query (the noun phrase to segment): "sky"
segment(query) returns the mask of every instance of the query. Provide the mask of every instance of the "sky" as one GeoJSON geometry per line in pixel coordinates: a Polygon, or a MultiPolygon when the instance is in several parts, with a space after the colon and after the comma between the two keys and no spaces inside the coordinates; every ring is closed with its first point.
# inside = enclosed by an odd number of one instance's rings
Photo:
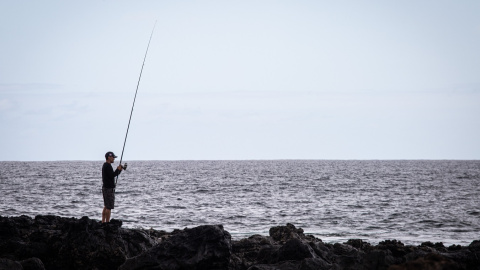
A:
{"type": "Polygon", "coordinates": [[[123,160],[365,159],[480,159],[480,1],[407,0],[403,1],[285,1],[281,0],[211,1],[14,1],[2,0],[0,7],[0,161],[103,160],[106,151],[112,151],[120,157],[140,71],[152,29],[156,23],[140,83],[123,156],[123,160]]]}

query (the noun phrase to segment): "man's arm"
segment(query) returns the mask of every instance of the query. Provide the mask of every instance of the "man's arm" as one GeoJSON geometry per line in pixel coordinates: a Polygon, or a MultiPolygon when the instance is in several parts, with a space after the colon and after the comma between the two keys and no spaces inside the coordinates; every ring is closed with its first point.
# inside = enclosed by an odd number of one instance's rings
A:
{"type": "MultiPolygon", "coordinates": [[[[120,164],[115,171],[114,173],[114,177],[119,175],[123,169],[123,168],[120,164]]],[[[113,172],[113,169],[112,170],[113,172]]]]}

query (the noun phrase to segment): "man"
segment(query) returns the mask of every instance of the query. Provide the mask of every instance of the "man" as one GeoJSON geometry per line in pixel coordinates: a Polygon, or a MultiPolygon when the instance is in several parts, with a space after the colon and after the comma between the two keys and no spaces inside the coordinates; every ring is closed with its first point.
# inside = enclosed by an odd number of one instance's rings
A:
{"type": "Polygon", "coordinates": [[[114,172],[111,164],[113,164],[116,157],[113,152],[107,152],[105,155],[106,161],[103,165],[102,170],[102,177],[103,183],[102,190],[104,201],[104,206],[102,214],[102,224],[110,222],[111,210],[114,209],[115,195],[115,177],[119,175],[123,169],[123,168],[120,164],[114,172]]]}

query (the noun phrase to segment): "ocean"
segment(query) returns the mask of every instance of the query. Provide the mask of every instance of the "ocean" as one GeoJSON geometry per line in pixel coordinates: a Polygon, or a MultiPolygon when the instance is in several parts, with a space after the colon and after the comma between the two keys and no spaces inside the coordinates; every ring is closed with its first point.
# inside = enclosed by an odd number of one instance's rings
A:
{"type": "MultiPolygon", "coordinates": [[[[121,174],[118,180],[115,208],[112,212],[112,218],[123,220],[123,226],[129,228],[149,228],[168,231],[208,224],[222,224],[235,240],[256,234],[267,235],[271,227],[291,223],[327,243],[341,243],[349,239],[362,239],[373,244],[389,239],[396,239],[406,244],[417,245],[425,241],[442,242],[446,245],[468,245],[474,240],[480,240],[480,161],[444,160],[440,161],[414,160],[385,161],[379,160],[359,161],[355,160],[249,160],[243,161],[128,161],[128,169],[121,174]]],[[[0,216],[19,216],[54,215],[80,218],[84,216],[100,221],[103,208],[101,170],[104,161],[57,161],[53,162],[0,162],[0,216]]]]}

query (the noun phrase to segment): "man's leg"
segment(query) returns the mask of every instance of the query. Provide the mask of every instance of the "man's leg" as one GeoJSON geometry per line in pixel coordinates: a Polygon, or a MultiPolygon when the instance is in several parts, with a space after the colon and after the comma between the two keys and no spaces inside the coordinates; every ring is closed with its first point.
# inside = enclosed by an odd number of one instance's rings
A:
{"type": "Polygon", "coordinates": [[[111,213],[111,209],[106,209],[106,222],[110,222],[111,213]]]}
{"type": "Polygon", "coordinates": [[[107,211],[106,207],[104,207],[102,213],[102,223],[105,223],[106,221],[106,209],[107,211]]]}
{"type": "Polygon", "coordinates": [[[106,204],[107,203],[106,196],[106,190],[103,188],[102,187],[102,192],[104,204],[104,207],[102,213],[102,224],[106,222],[106,209],[107,211],[106,204]]]}

